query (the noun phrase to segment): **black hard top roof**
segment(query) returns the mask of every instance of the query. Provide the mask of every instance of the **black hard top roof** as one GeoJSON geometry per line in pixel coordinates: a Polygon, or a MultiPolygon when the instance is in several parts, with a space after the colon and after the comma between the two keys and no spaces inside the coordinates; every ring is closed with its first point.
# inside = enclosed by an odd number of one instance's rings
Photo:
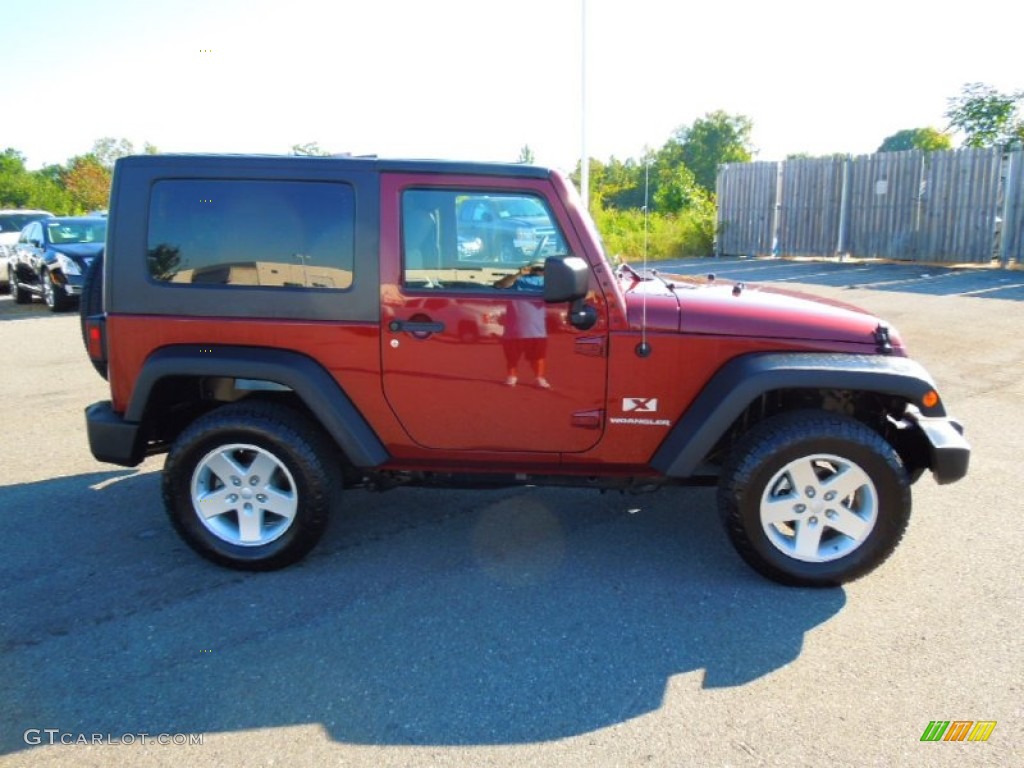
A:
{"type": "Polygon", "coordinates": [[[358,170],[374,172],[436,173],[450,175],[493,175],[527,178],[548,178],[550,169],[537,166],[509,163],[472,162],[444,160],[387,159],[370,156],[351,156],[347,155],[315,156],[242,154],[156,154],[127,156],[117,160],[117,165],[137,165],[153,167],[159,166],[181,170],[187,167],[196,169],[211,168],[249,167],[270,165],[295,167],[300,164],[307,164],[311,167],[325,168],[335,164],[348,170],[358,170]]]}

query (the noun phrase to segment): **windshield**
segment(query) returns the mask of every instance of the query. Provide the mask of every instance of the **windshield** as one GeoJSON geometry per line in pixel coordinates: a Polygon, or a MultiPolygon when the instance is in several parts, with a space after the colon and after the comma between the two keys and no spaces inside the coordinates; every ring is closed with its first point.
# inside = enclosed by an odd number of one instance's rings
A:
{"type": "Polygon", "coordinates": [[[48,222],[46,226],[49,243],[58,244],[72,244],[101,243],[105,241],[106,227],[106,221],[100,220],[76,221],[58,221],[48,222]]]}
{"type": "Polygon", "coordinates": [[[499,216],[503,218],[512,217],[519,217],[523,218],[534,217],[547,217],[546,212],[539,202],[528,197],[510,197],[497,199],[500,205],[499,216]]]}
{"type": "Polygon", "coordinates": [[[35,214],[4,214],[0,215],[0,232],[18,232],[28,224],[39,219],[48,218],[48,214],[37,213],[35,214]]]}

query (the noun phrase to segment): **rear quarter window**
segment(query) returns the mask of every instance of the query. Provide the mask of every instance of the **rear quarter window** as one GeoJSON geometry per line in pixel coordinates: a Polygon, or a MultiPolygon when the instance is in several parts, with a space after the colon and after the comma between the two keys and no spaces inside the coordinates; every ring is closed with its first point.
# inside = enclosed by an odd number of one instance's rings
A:
{"type": "Polygon", "coordinates": [[[354,194],[349,184],[333,182],[202,180],[166,179],[152,185],[147,235],[147,266],[149,278],[158,283],[181,286],[226,286],[295,289],[347,290],[352,286],[354,254],[354,194]]]}

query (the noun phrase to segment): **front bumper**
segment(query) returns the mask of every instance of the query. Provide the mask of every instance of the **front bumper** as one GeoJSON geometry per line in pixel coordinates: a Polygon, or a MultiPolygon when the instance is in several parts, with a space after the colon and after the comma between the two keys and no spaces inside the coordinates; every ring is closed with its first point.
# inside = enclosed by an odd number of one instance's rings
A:
{"type": "Polygon", "coordinates": [[[913,408],[909,408],[905,417],[905,422],[919,430],[919,434],[923,437],[928,456],[928,465],[932,472],[935,480],[939,484],[946,484],[954,482],[964,477],[968,471],[970,455],[970,446],[963,435],[963,426],[954,419],[943,417],[925,417],[913,408]]]}
{"type": "Polygon", "coordinates": [[[85,408],[88,438],[91,452],[98,461],[129,467],[137,466],[145,456],[145,445],[139,423],[127,421],[114,411],[110,401],[99,401],[85,408]]]}

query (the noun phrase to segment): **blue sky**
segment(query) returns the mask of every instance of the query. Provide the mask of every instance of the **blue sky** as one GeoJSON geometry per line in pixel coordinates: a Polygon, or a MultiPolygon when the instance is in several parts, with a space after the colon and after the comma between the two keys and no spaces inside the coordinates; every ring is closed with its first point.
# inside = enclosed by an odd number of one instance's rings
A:
{"type": "MultiPolygon", "coordinates": [[[[127,137],[139,148],[148,141],[164,151],[287,153],[294,143],[317,142],[330,152],[512,161],[528,143],[541,163],[569,170],[580,154],[581,0],[375,0],[364,2],[305,0],[168,0],[161,2],[38,0],[6,4],[0,66],[10,111],[0,131],[0,146],[22,150],[31,169],[85,152],[100,136],[127,137]]],[[[664,143],[674,129],[716,109],[751,117],[759,160],[779,159],[790,153],[872,152],[886,136],[903,128],[944,125],[945,102],[967,82],[982,81],[1006,91],[1024,88],[1024,62],[1019,55],[1024,3],[980,1],[956,6],[913,0],[864,0],[849,4],[798,1],[658,2],[654,0],[587,0],[588,146],[592,157],[635,157],[664,143]]]]}

